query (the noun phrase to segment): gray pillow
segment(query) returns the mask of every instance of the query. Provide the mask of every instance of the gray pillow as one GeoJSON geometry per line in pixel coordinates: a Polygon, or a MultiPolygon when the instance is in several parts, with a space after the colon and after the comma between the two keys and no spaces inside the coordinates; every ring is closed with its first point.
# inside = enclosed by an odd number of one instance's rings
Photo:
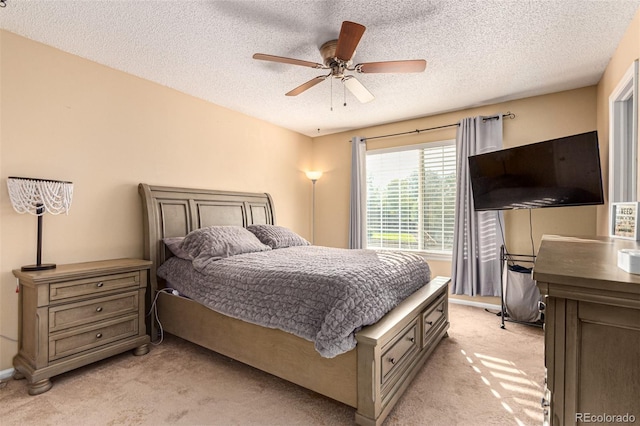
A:
{"type": "Polygon", "coordinates": [[[271,250],[269,246],[262,244],[253,234],[242,227],[238,226],[211,226],[192,231],[183,240],[181,247],[187,254],[193,258],[194,268],[200,269],[210,262],[235,255],[246,253],[257,252],[271,250]]]}
{"type": "Polygon", "coordinates": [[[263,244],[267,245],[273,249],[284,248],[288,247],[310,245],[309,241],[305,239],[289,229],[281,226],[273,225],[251,225],[246,228],[255,235],[263,244]]]}
{"type": "Polygon", "coordinates": [[[187,252],[182,249],[182,243],[185,237],[169,237],[162,239],[164,243],[174,255],[180,258],[188,260],[192,260],[192,258],[187,252]]]}

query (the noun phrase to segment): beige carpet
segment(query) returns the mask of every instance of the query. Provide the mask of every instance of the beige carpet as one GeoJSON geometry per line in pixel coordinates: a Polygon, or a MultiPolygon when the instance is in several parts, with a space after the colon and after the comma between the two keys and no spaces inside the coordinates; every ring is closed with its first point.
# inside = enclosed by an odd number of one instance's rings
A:
{"type": "MultiPolygon", "coordinates": [[[[38,396],[28,396],[25,381],[10,380],[0,391],[0,425],[153,425],[168,424],[191,425],[352,425],[354,417],[354,409],[174,337],[167,336],[164,343],[143,357],[135,357],[128,353],[55,377],[51,391],[38,396]]],[[[384,425],[542,425],[541,403],[544,378],[542,329],[507,322],[507,330],[499,329],[499,318],[479,308],[450,304],[450,337],[443,340],[388,418],[384,425]]]]}

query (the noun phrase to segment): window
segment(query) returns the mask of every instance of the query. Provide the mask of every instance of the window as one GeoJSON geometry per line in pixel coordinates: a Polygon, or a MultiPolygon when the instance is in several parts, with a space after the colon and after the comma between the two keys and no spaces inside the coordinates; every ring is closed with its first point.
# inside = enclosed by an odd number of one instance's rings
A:
{"type": "Polygon", "coordinates": [[[609,202],[616,202],[637,201],[637,144],[638,90],[638,62],[636,59],[610,96],[610,129],[609,144],[610,148],[609,181],[609,202]]]}
{"type": "Polygon", "coordinates": [[[454,140],[407,147],[368,151],[366,162],[367,184],[367,248],[414,250],[450,255],[453,244],[453,238],[456,186],[456,152],[454,140]]]}

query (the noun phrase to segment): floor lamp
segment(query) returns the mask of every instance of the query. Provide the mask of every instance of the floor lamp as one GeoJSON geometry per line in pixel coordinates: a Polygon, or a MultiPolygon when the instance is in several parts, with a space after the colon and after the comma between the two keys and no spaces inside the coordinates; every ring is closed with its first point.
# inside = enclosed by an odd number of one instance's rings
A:
{"type": "Polygon", "coordinates": [[[22,271],[34,271],[52,269],[56,268],[56,264],[43,264],[41,260],[42,246],[42,217],[45,212],[56,215],[62,213],[68,213],[71,204],[73,191],[73,184],[69,182],[34,178],[10,177],[7,180],[8,191],[12,205],[15,211],[19,213],[28,213],[38,216],[37,223],[37,261],[35,265],[29,265],[21,267],[22,271]]]}
{"type": "Polygon", "coordinates": [[[306,174],[307,178],[311,180],[313,185],[312,202],[312,234],[311,243],[314,244],[315,221],[314,216],[315,218],[315,185],[317,180],[322,176],[323,172],[321,171],[307,171],[306,174]]]}

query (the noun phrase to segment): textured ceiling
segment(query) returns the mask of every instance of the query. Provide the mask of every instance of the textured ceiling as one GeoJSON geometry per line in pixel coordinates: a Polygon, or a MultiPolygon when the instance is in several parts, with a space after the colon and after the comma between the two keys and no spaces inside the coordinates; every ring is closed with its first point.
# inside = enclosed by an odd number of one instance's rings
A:
{"type": "Polygon", "coordinates": [[[640,0],[435,0],[233,1],[171,1],[149,0],[127,1],[5,0],[7,6],[0,9],[0,28],[243,113],[310,136],[316,136],[434,114],[596,84],[640,4],[640,0]],[[361,105],[338,81],[330,78],[296,97],[287,97],[283,94],[318,75],[326,74],[324,70],[253,60],[253,53],[264,53],[322,63],[318,48],[323,42],[337,38],[343,20],[355,21],[367,27],[354,57],[354,63],[408,59],[427,59],[427,71],[416,74],[360,74],[356,76],[375,97],[374,101],[361,105]]]}

